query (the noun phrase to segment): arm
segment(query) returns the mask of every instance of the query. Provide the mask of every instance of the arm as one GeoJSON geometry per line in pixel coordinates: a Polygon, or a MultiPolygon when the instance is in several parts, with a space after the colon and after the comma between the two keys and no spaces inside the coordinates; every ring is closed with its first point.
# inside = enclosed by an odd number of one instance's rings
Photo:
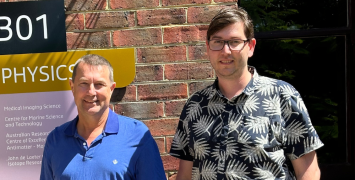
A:
{"type": "Polygon", "coordinates": [[[192,178],[192,172],[193,162],[191,161],[183,160],[181,159],[179,164],[179,168],[178,173],[176,179],[177,180],[191,180],[192,178]]]}
{"type": "Polygon", "coordinates": [[[296,174],[297,180],[319,180],[320,178],[320,171],[318,165],[316,153],[315,151],[312,151],[295,160],[291,161],[294,168],[296,174]]]}

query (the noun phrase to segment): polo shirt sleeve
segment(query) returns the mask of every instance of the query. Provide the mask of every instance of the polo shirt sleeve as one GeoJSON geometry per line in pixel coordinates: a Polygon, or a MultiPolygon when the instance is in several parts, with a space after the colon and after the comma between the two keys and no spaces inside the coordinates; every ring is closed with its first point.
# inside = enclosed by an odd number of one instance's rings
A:
{"type": "Polygon", "coordinates": [[[312,124],[306,107],[299,93],[292,85],[286,83],[280,86],[281,100],[281,112],[284,122],[282,131],[283,147],[286,155],[292,160],[296,159],[323,146],[324,145],[321,141],[315,129],[312,124]]]}
{"type": "Polygon", "coordinates": [[[50,161],[50,157],[49,152],[51,151],[49,146],[50,142],[49,142],[51,138],[50,138],[52,134],[51,132],[47,138],[44,149],[42,160],[41,169],[40,180],[52,180],[53,178],[53,173],[50,161]]]}
{"type": "Polygon", "coordinates": [[[153,179],[156,180],[166,180],[166,178],[163,166],[161,157],[160,156],[159,150],[155,141],[152,136],[148,130],[144,135],[142,139],[143,145],[141,146],[140,153],[136,165],[136,179],[139,180],[153,179]]]}
{"type": "Polygon", "coordinates": [[[192,96],[187,102],[183,108],[181,115],[179,120],[177,129],[171,145],[170,154],[169,152],[170,155],[180,159],[189,161],[193,161],[193,157],[190,153],[189,148],[189,133],[190,131],[188,123],[190,121],[187,115],[188,113],[188,107],[192,106],[190,105],[191,99],[195,96],[192,96]]]}

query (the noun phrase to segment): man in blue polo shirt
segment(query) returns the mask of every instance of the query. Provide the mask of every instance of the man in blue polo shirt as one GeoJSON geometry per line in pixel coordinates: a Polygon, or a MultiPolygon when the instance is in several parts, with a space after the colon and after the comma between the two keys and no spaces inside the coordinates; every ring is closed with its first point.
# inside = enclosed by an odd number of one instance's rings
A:
{"type": "Polygon", "coordinates": [[[83,180],[95,179],[100,180],[164,180],[166,179],[162,163],[157,146],[148,129],[143,123],[137,120],[118,115],[109,109],[110,98],[115,87],[113,79],[113,69],[109,62],[101,56],[95,55],[86,55],[79,59],[75,65],[72,78],[70,84],[79,115],[74,119],[54,129],[47,138],[46,144],[44,149],[40,180],[64,180],[68,179],[83,180]]]}

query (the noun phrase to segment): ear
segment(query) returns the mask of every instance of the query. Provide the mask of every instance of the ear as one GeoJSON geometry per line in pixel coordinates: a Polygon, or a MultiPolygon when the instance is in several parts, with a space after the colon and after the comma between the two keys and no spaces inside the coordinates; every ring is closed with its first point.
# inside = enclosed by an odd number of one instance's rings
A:
{"type": "Polygon", "coordinates": [[[252,57],[255,49],[256,43],[256,39],[254,38],[250,40],[248,44],[249,48],[248,57],[252,57]]]}
{"type": "Polygon", "coordinates": [[[69,84],[71,88],[71,91],[74,92],[74,83],[71,78],[70,80],[69,78],[69,84]]]}
{"type": "Polygon", "coordinates": [[[111,93],[112,94],[116,86],[116,83],[114,81],[110,87],[111,93]]]}

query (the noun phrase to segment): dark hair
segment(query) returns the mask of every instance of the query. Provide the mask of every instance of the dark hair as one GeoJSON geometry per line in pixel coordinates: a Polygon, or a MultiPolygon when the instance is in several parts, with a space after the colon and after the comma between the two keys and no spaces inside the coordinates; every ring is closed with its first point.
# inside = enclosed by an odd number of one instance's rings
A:
{"type": "Polygon", "coordinates": [[[76,75],[77,68],[80,63],[82,62],[89,65],[96,66],[107,66],[109,69],[109,78],[112,84],[114,82],[113,75],[113,69],[110,63],[104,57],[94,54],[89,54],[82,57],[78,60],[77,60],[73,69],[72,77],[72,81],[74,82],[76,75]]]}
{"type": "Polygon", "coordinates": [[[229,8],[221,9],[215,16],[212,20],[209,26],[207,33],[207,40],[210,40],[210,37],[217,32],[230,25],[238,22],[242,22],[244,25],[244,31],[246,38],[250,40],[250,39],[254,38],[254,32],[252,20],[248,14],[243,8],[239,7],[240,8],[229,8]]]}

